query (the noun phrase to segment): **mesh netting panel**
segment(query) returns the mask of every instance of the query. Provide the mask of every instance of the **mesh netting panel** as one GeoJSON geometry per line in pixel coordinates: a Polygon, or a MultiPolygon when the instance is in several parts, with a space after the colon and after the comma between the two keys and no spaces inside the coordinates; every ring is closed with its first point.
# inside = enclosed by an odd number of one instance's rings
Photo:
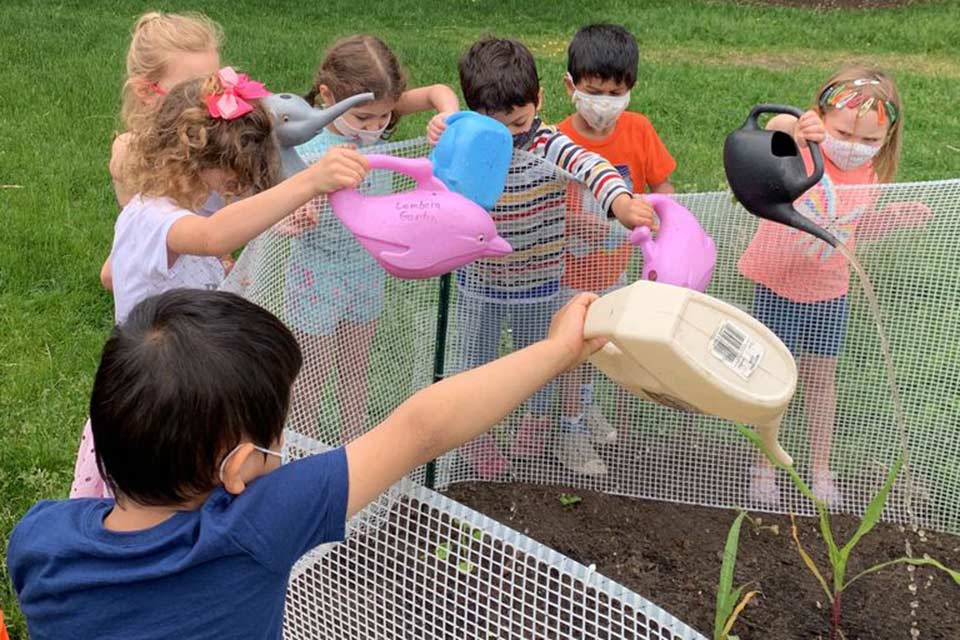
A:
{"type": "MultiPolygon", "coordinates": [[[[683,638],[700,636],[641,598],[562,556],[424,488],[420,471],[350,522],[348,542],[318,548],[300,560],[290,583],[286,637],[306,638],[357,637],[589,637],[683,638]]],[[[760,225],[725,193],[678,195],[716,240],[719,261],[708,293],[759,316],[797,353],[800,376],[798,392],[780,432],[800,471],[833,500],[835,511],[861,512],[902,450],[876,333],[860,284],[825,246],[798,234],[760,225]]],[[[356,438],[432,379],[438,308],[437,280],[407,281],[386,277],[319,198],[249,245],[225,285],[279,315],[298,336],[306,363],[295,388],[287,444],[297,456],[356,438]]],[[[474,480],[562,483],[616,494],[687,503],[809,513],[812,506],[762,464],[731,424],[706,416],[680,412],[628,396],[587,365],[548,386],[491,432],[439,460],[439,485],[474,480]]],[[[960,534],[960,385],[955,372],[960,352],[960,287],[955,246],[960,238],[960,180],[817,190],[803,203],[804,210],[840,237],[856,239],[856,253],[874,282],[894,357],[908,429],[914,517],[928,528],[960,534]]],[[[638,279],[643,259],[585,189],[554,167],[524,153],[515,153],[506,191],[492,214],[502,235],[516,250],[507,257],[474,263],[453,274],[444,375],[451,375],[544,337],[552,314],[577,289],[605,291],[638,279]]],[[[374,170],[362,186],[367,193],[397,192],[414,186],[406,177],[374,170]]],[[[900,480],[888,505],[886,519],[907,520],[906,483],[900,480]]],[[[419,140],[377,147],[376,151],[409,157],[425,156],[429,148],[419,140]]]]}
{"type": "MultiPolygon", "coordinates": [[[[325,198],[315,199],[247,246],[223,288],[242,294],[279,316],[295,333],[304,355],[304,366],[294,388],[289,429],[335,446],[353,439],[382,420],[408,396],[431,382],[437,310],[437,281],[414,281],[389,278],[332,213],[325,198]]],[[[414,181],[402,174],[375,169],[369,173],[360,190],[366,194],[383,194],[413,189],[414,181]]],[[[430,149],[422,140],[378,146],[374,151],[404,157],[422,157],[430,149]]],[[[313,161],[318,156],[307,156],[304,160],[313,161]]]]}
{"type": "MultiPolygon", "coordinates": [[[[902,449],[876,328],[857,276],[850,276],[842,258],[821,241],[768,222],[759,234],[758,223],[725,193],[682,194],[676,198],[694,213],[717,242],[718,262],[708,293],[744,309],[771,327],[798,356],[799,390],[781,429],[781,439],[809,483],[839,511],[862,512],[902,449]],[[742,271],[769,285],[762,288],[742,271]]],[[[446,457],[440,465],[440,485],[467,480],[516,481],[567,484],[623,495],[714,506],[745,506],[768,511],[810,513],[813,506],[793,489],[786,477],[763,465],[730,423],[702,415],[684,413],[630,397],[588,365],[547,387],[491,432],[446,457]]],[[[960,533],[960,384],[955,373],[960,350],[960,290],[956,244],[960,237],[960,180],[870,187],[827,187],[811,193],[797,207],[842,239],[855,240],[856,253],[877,289],[884,325],[889,335],[909,433],[913,510],[919,522],[933,529],[960,533]]],[[[576,290],[605,291],[640,278],[642,255],[628,247],[614,222],[608,222],[586,190],[541,163],[527,168],[516,160],[507,193],[493,213],[504,239],[527,250],[465,269],[458,275],[447,361],[448,376],[544,336],[552,313],[576,290]],[[548,277],[531,279],[529,264],[554,266],[556,241],[565,236],[565,256],[548,277]],[[544,223],[517,227],[517,201],[542,214],[544,223]],[[550,278],[561,283],[556,294],[545,282],[550,278]]],[[[895,488],[885,518],[908,520],[905,474],[895,488]]]]}
{"type": "MultiPolygon", "coordinates": [[[[291,576],[285,619],[285,637],[297,640],[347,638],[453,638],[474,640],[544,638],[578,638],[672,640],[704,638],[696,632],[646,600],[589,569],[476,512],[412,482],[402,482],[354,520],[346,543],[320,547],[301,559],[291,576]],[[378,525],[357,528],[356,521],[378,525]]],[[[319,444],[295,435],[289,439],[296,455],[316,452],[319,444]]]]}

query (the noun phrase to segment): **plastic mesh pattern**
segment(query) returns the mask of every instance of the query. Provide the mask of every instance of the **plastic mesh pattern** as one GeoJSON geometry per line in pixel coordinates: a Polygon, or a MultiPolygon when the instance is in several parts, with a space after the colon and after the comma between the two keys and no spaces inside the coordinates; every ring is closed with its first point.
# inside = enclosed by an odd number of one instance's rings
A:
{"type": "MultiPolygon", "coordinates": [[[[301,639],[366,638],[459,638],[471,640],[545,638],[589,638],[643,640],[692,640],[704,637],[646,600],[591,570],[476,512],[412,482],[403,481],[356,519],[363,522],[378,521],[377,527],[357,528],[355,520],[346,543],[322,546],[302,559],[290,578],[285,621],[285,637],[301,639]]],[[[304,453],[318,450],[302,438],[294,438],[297,451],[304,453]]]]}
{"type": "MultiPolygon", "coordinates": [[[[642,598],[562,556],[423,487],[422,470],[351,521],[347,543],[318,548],[303,558],[291,578],[286,625],[287,638],[407,637],[506,638],[547,637],[690,638],[701,637],[642,598]]],[[[277,314],[294,330],[304,352],[305,366],[295,388],[287,444],[297,456],[348,441],[385,418],[403,399],[432,382],[439,301],[437,280],[405,281],[386,276],[349,234],[322,199],[316,199],[247,247],[225,285],[277,314]]],[[[768,472],[730,423],[630,398],[588,365],[550,384],[490,432],[438,461],[438,486],[473,480],[557,483],[622,495],[693,504],[810,514],[813,507],[782,478],[768,472]]],[[[856,239],[856,253],[876,286],[906,413],[915,517],[926,528],[960,534],[960,289],[956,246],[960,237],[960,180],[837,189],[819,194],[800,208],[839,235],[856,239]]],[[[757,245],[758,223],[724,192],[677,195],[715,240],[719,259],[708,293],[758,316],[795,349],[801,374],[796,397],[781,427],[781,441],[808,480],[829,480],[835,511],[861,513],[902,449],[873,320],[856,276],[850,276],[847,295],[797,307],[788,296],[767,295],[737,267],[751,243],[765,264],[832,259],[825,247],[800,234],[757,245]]],[[[450,376],[544,337],[553,312],[578,288],[600,292],[640,278],[642,255],[626,243],[626,233],[600,209],[588,190],[557,168],[516,152],[504,196],[491,213],[503,238],[514,246],[514,255],[470,264],[452,275],[443,374],[450,376]]],[[[381,194],[413,188],[411,179],[374,170],[361,190],[381,194]]],[[[430,151],[423,139],[380,146],[376,152],[419,158],[430,151]]],[[[908,519],[905,483],[899,480],[884,517],[897,522],[908,519]]],[[[822,295],[825,279],[800,277],[801,295],[822,295]]]]}
{"type": "MultiPolygon", "coordinates": [[[[713,506],[742,506],[777,512],[812,513],[812,504],[795,491],[784,474],[773,475],[729,422],[664,407],[630,397],[588,365],[553,384],[484,437],[447,456],[441,466],[440,485],[468,480],[516,481],[564,484],[629,496],[713,506]],[[493,474],[501,457],[510,463],[506,473],[493,474]]],[[[884,327],[889,335],[908,433],[914,515],[921,524],[936,530],[960,533],[960,385],[955,374],[960,350],[960,286],[955,275],[960,265],[954,246],[959,233],[960,180],[864,187],[835,187],[832,196],[848,203],[823,223],[839,236],[850,232],[848,209],[861,208],[856,253],[877,290],[884,327]]],[[[762,320],[796,353],[799,372],[798,391],[781,428],[781,441],[808,482],[833,481],[833,510],[860,514],[884,480],[886,471],[902,450],[874,320],[858,278],[851,270],[848,292],[842,298],[802,304],[761,288],[737,267],[760,224],[725,192],[680,195],[675,198],[693,212],[717,243],[718,263],[707,293],[743,309],[762,320]]],[[[556,298],[481,302],[460,287],[454,305],[446,374],[450,375],[489,359],[492,343],[500,355],[543,335],[552,312],[570,296],[566,273],[556,298]],[[485,341],[477,338],[478,326],[497,324],[485,341]]],[[[755,241],[753,249],[762,262],[777,263],[801,255],[800,265],[833,258],[827,245],[806,235],[787,231],[784,242],[755,241]]],[[[577,184],[569,188],[580,197],[567,199],[567,257],[607,249],[615,229],[589,245],[571,231],[570,218],[582,213],[603,220],[592,201],[577,184]]],[[[907,521],[906,480],[902,475],[888,504],[886,519],[907,521]]],[[[625,282],[639,279],[644,258],[634,249],[627,262],[625,282]]],[[[801,280],[790,295],[818,296],[822,282],[801,280]]],[[[609,283],[615,274],[594,270],[594,283],[609,283]]]]}

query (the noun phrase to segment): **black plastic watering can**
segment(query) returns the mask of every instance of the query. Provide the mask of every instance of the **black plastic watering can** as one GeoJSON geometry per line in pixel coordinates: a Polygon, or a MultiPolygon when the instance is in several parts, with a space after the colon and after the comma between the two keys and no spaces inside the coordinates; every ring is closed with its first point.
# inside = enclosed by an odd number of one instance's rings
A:
{"type": "Polygon", "coordinates": [[[798,147],[792,136],[784,132],[766,130],[759,127],[757,120],[761,113],[780,113],[800,117],[803,112],[795,107],[772,104],[762,104],[753,107],[743,126],[727,135],[724,147],[724,166],[728,182],[737,200],[751,213],[765,219],[787,225],[810,234],[836,247],[838,243],[836,238],[801,214],[793,206],[794,201],[820,181],[824,172],[824,162],[818,143],[809,143],[814,169],[809,177],[798,147]]]}

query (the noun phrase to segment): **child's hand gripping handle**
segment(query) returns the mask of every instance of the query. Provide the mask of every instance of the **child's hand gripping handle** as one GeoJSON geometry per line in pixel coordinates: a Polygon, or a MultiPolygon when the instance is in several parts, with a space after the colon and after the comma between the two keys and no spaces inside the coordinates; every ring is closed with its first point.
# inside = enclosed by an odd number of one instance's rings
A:
{"type": "Polygon", "coordinates": [[[635,393],[640,392],[640,387],[651,383],[647,376],[640,376],[644,379],[631,379],[631,371],[636,373],[638,368],[632,365],[632,359],[616,342],[616,329],[621,315],[617,312],[621,307],[624,296],[628,295],[627,289],[623,288],[594,300],[587,312],[587,317],[583,326],[583,340],[591,340],[595,338],[604,338],[608,341],[602,348],[590,357],[590,361],[600,369],[615,382],[621,386],[635,393]]]}
{"type": "MultiPolygon", "coordinates": [[[[658,217],[663,220],[665,209],[676,203],[668,196],[663,194],[652,193],[643,195],[653,208],[658,217]]],[[[635,227],[630,234],[630,242],[636,246],[643,246],[652,241],[652,231],[647,225],[635,227]]]]}

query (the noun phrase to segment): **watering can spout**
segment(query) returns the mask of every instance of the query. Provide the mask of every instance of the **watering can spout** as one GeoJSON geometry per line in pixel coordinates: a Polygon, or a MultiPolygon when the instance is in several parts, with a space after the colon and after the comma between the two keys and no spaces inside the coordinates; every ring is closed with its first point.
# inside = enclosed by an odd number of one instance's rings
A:
{"type": "Polygon", "coordinates": [[[295,147],[305,143],[312,139],[337,118],[351,108],[360,104],[374,100],[372,92],[349,97],[325,109],[315,109],[300,96],[289,93],[280,93],[271,95],[264,99],[263,104],[272,115],[273,123],[273,134],[280,152],[282,175],[287,178],[306,168],[306,164],[296,151],[295,147]]]}
{"type": "Polygon", "coordinates": [[[367,92],[348,97],[324,109],[316,110],[311,124],[316,128],[317,133],[353,107],[370,102],[374,100],[374,94],[367,92]]]}
{"type": "Polygon", "coordinates": [[[808,218],[799,213],[792,205],[779,205],[775,208],[777,211],[777,216],[790,226],[798,230],[805,232],[822,240],[831,246],[836,247],[839,241],[831,234],[808,218]]]}

